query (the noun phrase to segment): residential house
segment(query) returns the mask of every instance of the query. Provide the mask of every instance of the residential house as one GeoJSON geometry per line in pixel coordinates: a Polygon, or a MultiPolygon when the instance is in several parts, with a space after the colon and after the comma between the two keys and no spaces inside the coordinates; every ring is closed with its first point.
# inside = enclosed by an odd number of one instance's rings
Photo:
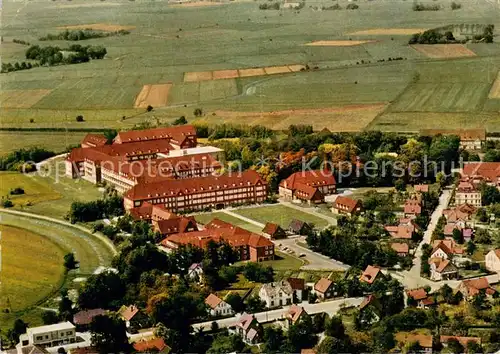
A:
{"type": "Polygon", "coordinates": [[[125,322],[127,328],[138,329],[145,327],[148,323],[147,315],[140,311],[137,306],[133,305],[123,305],[117,312],[118,316],[125,322]]]}
{"type": "Polygon", "coordinates": [[[425,129],[421,131],[421,134],[425,136],[448,135],[454,135],[460,137],[460,147],[467,150],[479,150],[482,148],[482,144],[486,141],[486,130],[483,128],[479,128],[475,129],[425,129]]]}
{"type": "Polygon", "coordinates": [[[215,220],[206,225],[204,230],[174,234],[169,236],[159,243],[168,251],[177,248],[181,245],[190,245],[205,249],[210,242],[226,242],[238,252],[239,260],[244,261],[248,260],[256,262],[270,260],[274,259],[274,245],[270,240],[265,237],[233,225],[224,222],[225,227],[214,227],[220,223],[215,220]]]}
{"type": "Polygon", "coordinates": [[[406,243],[391,243],[391,249],[392,249],[396,252],[398,256],[403,257],[407,256],[409,253],[409,245],[406,243]]]}
{"type": "Polygon", "coordinates": [[[332,212],[336,214],[344,214],[350,216],[355,215],[360,213],[362,209],[361,201],[353,199],[348,197],[342,196],[338,196],[335,201],[332,207],[332,212]]]}
{"type": "Polygon", "coordinates": [[[263,234],[271,239],[279,239],[286,238],[287,236],[286,231],[277,224],[267,222],[264,227],[262,231],[263,234]]]}
{"type": "Polygon", "coordinates": [[[229,329],[230,333],[238,334],[246,344],[255,344],[259,343],[261,336],[260,331],[261,333],[260,325],[256,319],[253,314],[249,314],[243,313],[239,318],[235,325],[231,326],[229,329]]]}
{"type": "Polygon", "coordinates": [[[406,239],[411,240],[414,234],[418,232],[420,228],[415,222],[413,218],[401,218],[398,225],[387,225],[383,228],[390,234],[391,238],[398,239],[406,239]]]}
{"type": "Polygon", "coordinates": [[[327,170],[314,170],[310,171],[302,171],[294,173],[287,178],[281,181],[279,185],[279,197],[289,200],[300,200],[309,203],[319,203],[324,202],[324,197],[336,193],[336,182],[332,172],[327,170]]]}
{"type": "Polygon", "coordinates": [[[439,257],[432,257],[428,260],[430,267],[430,279],[436,281],[454,279],[458,278],[458,268],[454,265],[450,259],[439,257]]]}
{"type": "Polygon", "coordinates": [[[458,205],[464,204],[468,204],[478,208],[482,206],[482,195],[478,188],[471,182],[467,180],[461,180],[455,190],[455,203],[458,205]]]}
{"type": "Polygon", "coordinates": [[[485,265],[488,270],[492,272],[500,273],[500,249],[495,249],[497,250],[492,250],[487,253],[485,257],[485,265]]]}
{"type": "Polygon", "coordinates": [[[77,328],[78,330],[83,331],[87,329],[91,323],[95,316],[106,315],[107,311],[103,309],[91,309],[89,310],[83,310],[78,312],[73,315],[73,323],[77,328]]]}
{"type": "Polygon", "coordinates": [[[315,283],[314,287],[314,291],[318,298],[322,300],[324,300],[330,298],[334,296],[334,283],[330,280],[326,278],[321,278],[315,283]]]}
{"type": "Polygon", "coordinates": [[[291,287],[293,291],[293,294],[294,302],[302,302],[304,299],[304,294],[306,286],[305,284],[305,280],[302,278],[288,278],[287,280],[291,287]]]}
{"type": "Polygon", "coordinates": [[[210,316],[215,317],[226,316],[230,316],[234,315],[234,311],[230,305],[218,297],[214,294],[210,294],[205,300],[205,302],[209,308],[209,310],[210,316]]]}
{"type": "Polygon", "coordinates": [[[20,335],[18,347],[22,350],[23,347],[32,346],[38,346],[42,348],[60,346],[77,342],[76,341],[76,327],[70,321],[55,324],[36,327],[27,328],[26,333],[20,335]]]}
{"type": "Polygon", "coordinates": [[[293,305],[289,307],[286,311],[285,315],[286,323],[288,328],[293,325],[295,324],[304,318],[309,316],[303,307],[293,304],[293,305]]]}
{"type": "Polygon", "coordinates": [[[418,216],[422,213],[422,205],[420,200],[416,199],[407,199],[404,205],[404,214],[405,218],[414,218],[418,216]]]}
{"type": "Polygon", "coordinates": [[[472,215],[476,213],[477,208],[469,204],[459,204],[455,208],[447,209],[443,210],[443,214],[449,223],[454,223],[458,221],[462,222],[466,222],[472,219],[472,215]]]}
{"type": "Polygon", "coordinates": [[[464,248],[459,245],[451,238],[447,238],[443,240],[435,240],[433,243],[433,249],[431,253],[430,258],[435,258],[450,259],[454,256],[461,257],[464,253],[464,248]]]}
{"type": "Polygon", "coordinates": [[[307,235],[312,231],[312,227],[307,223],[303,221],[297,219],[293,219],[290,223],[288,229],[292,234],[301,235],[307,235]]]}
{"type": "Polygon", "coordinates": [[[364,298],[362,302],[359,307],[360,315],[360,321],[362,324],[366,324],[370,325],[379,321],[381,317],[382,313],[382,306],[380,302],[375,295],[371,294],[364,298]]]}
{"type": "Polygon", "coordinates": [[[143,353],[155,353],[168,354],[172,349],[164,342],[163,338],[157,338],[145,339],[147,338],[139,340],[133,343],[133,347],[136,352],[143,353]]]}
{"type": "Polygon", "coordinates": [[[163,204],[169,210],[175,212],[189,210],[198,210],[208,208],[215,208],[220,209],[236,203],[262,203],[267,197],[267,184],[256,171],[248,170],[243,172],[230,175],[229,174],[218,176],[208,176],[196,178],[178,179],[171,180],[167,183],[162,181],[136,185],[125,194],[124,199],[124,206],[126,210],[139,207],[146,202],[153,204],[163,204]]]}
{"type": "Polygon", "coordinates": [[[500,189],[500,162],[474,162],[470,163],[466,163],[463,168],[462,172],[462,176],[466,177],[470,180],[475,184],[482,182],[484,182],[489,185],[494,186],[500,189]]]}
{"type": "Polygon", "coordinates": [[[293,290],[289,282],[285,280],[264,284],[263,284],[259,292],[259,296],[262,301],[266,303],[266,307],[271,308],[283,306],[292,304],[293,300],[293,290]]]}
{"type": "Polygon", "coordinates": [[[420,308],[427,308],[435,304],[434,297],[429,295],[425,289],[423,288],[417,288],[419,289],[407,290],[407,292],[406,292],[408,299],[413,299],[416,306],[420,308]]]}
{"type": "Polygon", "coordinates": [[[395,334],[395,339],[398,343],[398,345],[402,350],[408,343],[412,343],[417,342],[422,349],[421,353],[426,354],[432,354],[433,350],[433,340],[432,335],[416,334],[408,333],[404,332],[400,332],[395,334]]]}
{"type": "Polygon", "coordinates": [[[464,348],[467,348],[467,344],[470,342],[473,342],[477,344],[481,345],[481,338],[479,337],[467,337],[457,336],[441,335],[440,338],[440,343],[445,347],[447,347],[449,341],[451,340],[455,340],[459,342],[464,348]]]}
{"type": "Polygon", "coordinates": [[[458,286],[457,290],[461,292],[465,300],[466,299],[470,299],[477,295],[483,290],[487,296],[492,297],[496,292],[496,290],[490,286],[488,279],[485,276],[480,278],[476,278],[472,279],[464,280],[458,286]]]}
{"type": "Polygon", "coordinates": [[[194,263],[188,268],[188,272],[187,275],[189,279],[201,282],[201,281],[203,277],[203,267],[202,263],[194,263]]]}
{"type": "Polygon", "coordinates": [[[381,271],[381,268],[374,266],[368,265],[362,274],[360,278],[360,280],[369,284],[373,284],[373,283],[379,276],[382,277],[384,276],[381,271]]]}
{"type": "Polygon", "coordinates": [[[414,185],[414,191],[417,193],[428,193],[429,191],[429,185],[427,184],[417,184],[419,185],[414,185]]]}

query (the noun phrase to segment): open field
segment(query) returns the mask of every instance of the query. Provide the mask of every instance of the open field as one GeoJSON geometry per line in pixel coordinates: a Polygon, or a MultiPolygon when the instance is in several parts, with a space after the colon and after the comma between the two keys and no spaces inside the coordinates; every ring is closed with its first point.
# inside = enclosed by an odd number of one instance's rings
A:
{"type": "Polygon", "coordinates": [[[36,132],[4,131],[0,131],[0,156],[5,154],[13,150],[35,146],[41,147],[54,152],[61,152],[71,145],[79,144],[86,134],[87,133],[73,132],[36,132]]]}
{"type": "MultiPolygon", "coordinates": [[[[167,124],[182,115],[191,121],[194,108],[201,107],[204,112],[223,111],[267,112],[295,109],[317,109],[348,105],[398,103],[398,99],[413,82],[413,75],[434,76],[442,82],[481,83],[492,85],[494,80],[479,79],[486,59],[495,62],[500,54],[500,44],[473,43],[466,47],[478,56],[445,61],[429,58],[407,45],[410,34],[452,23],[491,23],[500,28],[499,8],[487,1],[464,7],[463,11],[416,12],[411,10],[412,2],[380,2],[359,0],[360,11],[315,11],[307,6],[299,11],[261,11],[255,2],[233,2],[219,6],[204,6],[188,8],[199,4],[192,3],[174,7],[161,2],[118,1],[89,3],[83,0],[73,0],[70,5],[34,0],[27,3],[8,1],[2,8],[3,62],[25,61],[26,46],[12,43],[13,38],[44,46],[53,43],[39,42],[38,38],[59,28],[90,28],[101,30],[133,29],[128,36],[97,38],[86,41],[84,45],[104,45],[108,51],[105,59],[81,64],[34,68],[0,75],[0,92],[15,90],[52,90],[34,104],[21,98],[18,102],[27,109],[5,104],[0,109],[1,127],[94,127],[123,129],[153,119],[167,124]],[[165,107],[154,107],[154,112],[145,113],[143,108],[134,108],[135,101],[144,85],[173,83],[165,107]],[[211,73],[211,81],[184,82],[185,73],[211,73]],[[326,39],[342,44],[347,41],[360,44],[353,46],[304,46],[326,39]],[[300,66],[290,67],[290,63],[308,64],[310,70],[298,73],[300,66]],[[202,85],[213,81],[232,81],[222,86],[202,85]],[[85,122],[75,123],[75,116],[84,114],[85,122]],[[456,70],[459,60],[470,61],[456,70]],[[261,75],[241,77],[238,70],[247,75],[261,75]],[[285,75],[284,65],[292,72],[285,75]]],[[[357,126],[352,116],[324,115],[314,126],[344,130],[361,130],[370,122],[369,118],[362,118],[357,126]]],[[[481,102],[475,102],[467,109],[480,115],[499,111],[498,101],[484,97],[481,102]]],[[[447,102],[433,112],[455,113],[464,106],[455,101],[447,112],[447,102]]],[[[304,117],[295,117],[277,123],[273,116],[266,126],[279,127],[304,117]]],[[[406,116],[409,120],[406,125],[418,124],[412,116],[406,116]]],[[[348,0],[338,0],[342,8],[348,4],[348,0]]],[[[321,0],[318,6],[329,5],[328,1],[321,0]]],[[[60,47],[75,43],[57,42],[60,47]]],[[[416,107],[416,112],[424,111],[427,107],[416,107]]],[[[425,105],[427,101],[419,96],[418,101],[425,105]]],[[[376,116],[376,120],[383,117],[385,113],[376,116]]],[[[200,119],[217,120],[207,116],[200,119]]],[[[389,108],[387,114],[395,112],[389,108]]]]}
{"type": "Polygon", "coordinates": [[[0,92],[0,100],[2,107],[7,108],[30,108],[47,95],[50,94],[51,90],[41,89],[36,89],[34,90],[6,90],[0,92]]]}
{"type": "Polygon", "coordinates": [[[350,35],[405,35],[405,36],[426,31],[426,28],[376,28],[372,29],[362,30],[348,33],[350,35]]]}
{"type": "Polygon", "coordinates": [[[7,308],[15,312],[29,306],[42,299],[57,289],[62,280],[64,272],[63,257],[66,251],[43,236],[24,229],[4,225],[0,225],[0,230],[2,234],[2,283],[3,291],[0,297],[0,306],[2,310],[7,308]],[[18,261],[22,253],[22,262],[18,261]]]}
{"type": "Polygon", "coordinates": [[[369,40],[318,40],[320,41],[316,41],[309,43],[304,44],[307,46],[337,46],[341,47],[346,46],[355,46],[368,43],[373,43],[377,41],[369,40]]]}
{"type": "Polygon", "coordinates": [[[499,72],[497,77],[492,86],[488,95],[488,98],[496,99],[500,99],[500,72],[499,72]]]}
{"type": "Polygon", "coordinates": [[[476,56],[476,54],[465,46],[461,44],[434,44],[430,45],[422,44],[416,44],[411,46],[411,47],[425,55],[430,58],[448,58],[471,57],[476,56]]]}
{"type": "Polygon", "coordinates": [[[223,2],[205,1],[197,1],[193,2],[189,2],[169,5],[169,7],[178,8],[189,8],[196,7],[213,6],[224,5],[224,3],[223,2]]]}
{"type": "Polygon", "coordinates": [[[275,205],[271,206],[245,208],[233,211],[236,213],[264,224],[267,222],[276,223],[286,229],[287,229],[290,223],[294,219],[298,219],[309,223],[313,223],[316,227],[321,228],[325,227],[329,224],[327,221],[314,215],[281,205],[275,205]]]}
{"type": "MultiPolygon", "coordinates": [[[[4,330],[10,328],[15,320],[20,317],[32,326],[41,325],[40,309],[29,305],[50,295],[62,285],[63,255],[68,252],[74,252],[77,260],[80,262],[79,267],[75,272],[79,276],[86,276],[94,272],[98,266],[110,266],[112,255],[108,247],[99,240],[77,229],[26,217],[14,216],[0,211],[1,223],[0,229],[7,228],[16,230],[14,243],[2,237],[2,260],[4,264],[2,272],[11,269],[17,271],[15,281],[21,288],[9,287],[2,283],[4,292],[7,288],[9,293],[15,292],[13,296],[8,298],[13,306],[15,301],[19,301],[19,312],[14,312],[7,314],[0,312],[0,329],[4,330]],[[23,272],[23,278],[30,279],[27,283],[20,279],[19,272],[23,272]],[[37,293],[32,293],[32,286],[37,286],[37,293]],[[11,255],[8,249],[15,249],[15,254],[11,255]],[[23,261],[19,263],[20,253],[23,261]],[[13,264],[13,269],[8,265],[13,264]],[[23,265],[22,270],[19,264],[23,265]]],[[[2,305],[0,306],[3,310],[5,298],[1,298],[2,305]]]]}
{"type": "Polygon", "coordinates": [[[150,105],[153,107],[163,107],[167,105],[169,92],[173,84],[158,84],[154,85],[145,85],[137,97],[135,101],[134,108],[145,108],[150,105]]]}
{"type": "MultiPolygon", "coordinates": [[[[131,30],[135,28],[135,26],[126,26],[113,24],[99,23],[95,23],[93,24],[70,25],[56,27],[59,29],[75,30],[79,30],[88,29],[103,31],[109,31],[111,32],[123,30],[131,30]]],[[[82,7],[83,4],[74,4],[75,7],[82,7]]]]}
{"type": "Polygon", "coordinates": [[[29,175],[23,174],[16,172],[1,172],[0,177],[1,181],[0,186],[0,195],[3,197],[9,196],[16,207],[22,207],[28,204],[34,204],[45,201],[51,201],[59,199],[63,196],[60,194],[49,185],[29,175]],[[17,187],[24,188],[25,194],[17,195],[9,195],[10,190],[17,187]]]}

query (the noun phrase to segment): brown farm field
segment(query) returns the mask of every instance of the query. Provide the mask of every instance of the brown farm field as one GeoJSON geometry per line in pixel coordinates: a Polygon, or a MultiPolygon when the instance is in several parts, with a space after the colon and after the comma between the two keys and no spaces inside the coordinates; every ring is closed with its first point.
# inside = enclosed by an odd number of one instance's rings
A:
{"type": "Polygon", "coordinates": [[[205,72],[186,72],[184,76],[184,82],[190,82],[203,81],[212,80],[213,76],[211,71],[207,71],[205,72]]]}
{"type": "Polygon", "coordinates": [[[267,126],[273,129],[285,129],[294,124],[302,124],[306,122],[318,130],[325,128],[335,131],[358,131],[362,130],[379,114],[385,109],[386,103],[374,104],[345,106],[315,109],[295,109],[267,112],[251,112],[227,111],[217,110],[202,119],[209,123],[236,123],[245,122],[249,124],[258,124],[267,126]]]}
{"type": "Polygon", "coordinates": [[[304,44],[307,46],[331,46],[335,47],[356,46],[369,43],[374,43],[377,41],[373,40],[318,40],[320,41],[315,41],[308,43],[304,44]]]}
{"type": "Polygon", "coordinates": [[[425,44],[416,44],[411,46],[411,47],[430,58],[437,58],[435,59],[448,58],[473,57],[477,55],[472,51],[461,44],[433,44],[429,45],[425,44]]]}
{"type": "Polygon", "coordinates": [[[491,88],[489,93],[488,98],[495,99],[500,99],[500,70],[491,88]]]}
{"type": "Polygon", "coordinates": [[[48,89],[34,89],[32,90],[10,90],[0,91],[0,105],[5,108],[30,108],[38,102],[44,97],[50,94],[52,90],[48,89]]]}
{"type": "Polygon", "coordinates": [[[213,78],[214,80],[225,79],[238,78],[239,76],[238,70],[234,69],[229,69],[231,70],[220,70],[214,71],[212,72],[213,78]]]}
{"type": "Polygon", "coordinates": [[[156,84],[154,85],[144,85],[141,91],[137,97],[135,101],[134,108],[145,108],[150,105],[154,107],[163,107],[167,105],[169,92],[173,84],[156,84]]]}
{"type": "MultiPolygon", "coordinates": [[[[56,27],[59,29],[78,30],[88,29],[113,32],[123,30],[131,30],[137,28],[134,26],[118,25],[114,24],[98,23],[93,23],[95,24],[91,24],[69,25],[56,27]]],[[[81,5],[78,6],[81,7],[81,5]]]]}

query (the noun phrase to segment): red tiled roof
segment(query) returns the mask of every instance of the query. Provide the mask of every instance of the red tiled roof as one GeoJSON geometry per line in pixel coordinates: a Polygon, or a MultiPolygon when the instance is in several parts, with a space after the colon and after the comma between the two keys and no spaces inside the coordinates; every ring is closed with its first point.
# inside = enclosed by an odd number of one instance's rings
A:
{"type": "Polygon", "coordinates": [[[381,270],[380,268],[369,265],[368,265],[364,272],[362,274],[360,280],[368,283],[371,284],[373,283],[380,272],[381,270]]]}
{"type": "Polygon", "coordinates": [[[314,287],[315,291],[319,292],[324,294],[331,286],[333,283],[332,281],[326,278],[322,278],[315,283],[314,287]]]}
{"type": "Polygon", "coordinates": [[[414,190],[417,192],[421,192],[425,193],[429,192],[429,185],[427,184],[419,184],[414,186],[414,190]]]}
{"type": "Polygon", "coordinates": [[[186,137],[191,136],[196,136],[196,131],[194,126],[190,125],[185,125],[181,126],[160,128],[156,128],[143,130],[132,130],[123,132],[119,132],[114,141],[121,141],[121,143],[141,142],[145,141],[163,139],[172,139],[180,143],[185,140],[186,137]]]}
{"type": "Polygon", "coordinates": [[[141,340],[137,342],[133,343],[133,348],[138,352],[144,352],[159,351],[163,351],[169,347],[167,346],[162,338],[155,338],[153,339],[145,340],[141,340]]]}
{"type": "Polygon", "coordinates": [[[298,320],[299,320],[302,315],[307,315],[307,313],[304,308],[295,304],[293,304],[288,310],[286,314],[286,317],[292,321],[292,323],[294,323],[298,320]]]}
{"type": "Polygon", "coordinates": [[[82,141],[81,145],[88,144],[86,145],[100,146],[104,145],[107,143],[107,139],[104,135],[100,134],[90,134],[90,133],[86,135],[82,141]]]}
{"type": "Polygon", "coordinates": [[[407,214],[413,214],[417,215],[421,214],[422,211],[421,202],[415,199],[407,199],[404,205],[404,213],[407,214]]]}
{"type": "Polygon", "coordinates": [[[313,200],[316,195],[320,197],[321,198],[323,198],[323,194],[315,187],[302,183],[295,183],[295,190],[298,197],[305,200],[313,200]]]}
{"type": "Polygon", "coordinates": [[[417,334],[401,333],[396,333],[395,338],[398,342],[403,343],[405,343],[418,342],[421,347],[426,348],[432,348],[432,336],[430,335],[417,334]]]}
{"type": "Polygon", "coordinates": [[[218,218],[215,218],[205,225],[206,230],[207,229],[212,229],[229,228],[233,228],[234,226],[230,223],[222,220],[218,218]]]}
{"type": "Polygon", "coordinates": [[[204,191],[235,188],[239,186],[253,186],[259,183],[263,185],[266,184],[257,172],[252,170],[249,170],[231,175],[213,176],[207,176],[203,177],[172,180],[166,183],[162,181],[136,185],[125,194],[127,198],[135,200],[147,199],[156,196],[168,196],[187,195],[199,193],[204,191]]]}
{"type": "Polygon", "coordinates": [[[121,307],[118,312],[122,318],[126,321],[130,321],[139,311],[139,310],[135,305],[125,306],[125,305],[121,307]]]}
{"type": "Polygon", "coordinates": [[[294,190],[298,188],[297,184],[302,184],[313,187],[327,186],[336,184],[335,178],[332,172],[327,170],[313,170],[311,171],[302,171],[294,173],[285,179],[280,182],[280,186],[285,188],[294,190]]]}
{"type": "Polygon", "coordinates": [[[236,324],[236,326],[243,328],[244,330],[248,330],[255,319],[254,315],[252,314],[248,314],[244,313],[239,319],[236,324]]]}
{"type": "Polygon", "coordinates": [[[223,300],[218,297],[214,294],[210,294],[205,300],[205,302],[211,309],[215,309],[223,300]]]}
{"type": "Polygon", "coordinates": [[[422,300],[426,298],[427,298],[427,294],[426,290],[422,288],[417,288],[419,289],[409,290],[407,292],[407,296],[412,298],[415,300],[422,300]]]}
{"type": "Polygon", "coordinates": [[[167,234],[179,233],[183,233],[188,231],[189,226],[192,226],[197,231],[197,225],[194,217],[187,217],[179,216],[174,218],[164,220],[154,221],[154,229],[164,235],[167,234]]]}
{"type": "Polygon", "coordinates": [[[477,294],[482,290],[488,291],[489,288],[490,290],[490,285],[487,278],[485,277],[480,277],[482,278],[477,278],[468,280],[464,280],[462,283],[467,287],[469,294],[469,296],[473,296],[477,294]]]}
{"type": "Polygon", "coordinates": [[[481,177],[491,182],[497,183],[500,177],[500,162],[476,162],[474,163],[469,163],[465,164],[463,168],[462,175],[470,177],[481,177]]]}
{"type": "Polygon", "coordinates": [[[391,246],[392,249],[398,253],[403,253],[407,254],[409,251],[409,247],[407,243],[392,243],[391,246]]]}
{"type": "Polygon", "coordinates": [[[277,232],[280,227],[278,224],[266,222],[265,226],[262,231],[263,233],[268,234],[272,236],[273,235],[277,232]]]}
{"type": "Polygon", "coordinates": [[[334,208],[344,210],[351,213],[356,210],[356,208],[359,204],[359,200],[355,200],[351,198],[339,195],[335,200],[334,208]],[[345,209],[341,207],[346,207],[346,209],[345,209]]]}
{"type": "Polygon", "coordinates": [[[363,300],[361,304],[359,305],[359,309],[361,310],[373,302],[377,300],[375,296],[376,295],[371,294],[367,296],[363,299],[363,300]]]}
{"type": "Polygon", "coordinates": [[[293,290],[304,290],[305,288],[305,280],[301,278],[288,278],[287,280],[288,282],[291,286],[293,290]]]}
{"type": "Polygon", "coordinates": [[[478,344],[481,344],[481,338],[477,337],[471,337],[453,336],[441,335],[440,338],[440,342],[444,344],[448,342],[449,340],[454,339],[458,341],[462,346],[466,347],[468,342],[474,342],[478,344]]]}

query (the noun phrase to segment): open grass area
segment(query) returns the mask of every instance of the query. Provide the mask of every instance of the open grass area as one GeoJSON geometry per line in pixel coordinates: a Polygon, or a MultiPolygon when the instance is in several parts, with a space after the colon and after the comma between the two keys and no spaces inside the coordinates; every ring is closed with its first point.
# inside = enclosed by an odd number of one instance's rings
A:
{"type": "Polygon", "coordinates": [[[324,219],[308,213],[281,205],[273,205],[271,206],[255,207],[236,210],[234,212],[238,214],[262,223],[264,224],[267,222],[276,223],[286,229],[287,229],[290,223],[294,219],[298,219],[313,224],[319,228],[327,227],[328,222],[324,219]]]}
{"type": "Polygon", "coordinates": [[[217,218],[221,220],[232,224],[253,232],[260,234],[262,230],[255,225],[244,221],[236,217],[234,217],[223,212],[214,212],[210,213],[206,213],[195,215],[196,222],[203,224],[207,224],[215,218],[217,218]]]}
{"type": "MultiPolygon", "coordinates": [[[[482,60],[495,60],[500,52],[498,43],[489,44],[481,43],[467,45],[478,57],[453,61],[429,58],[406,45],[413,30],[433,28],[453,23],[490,23],[500,27],[499,8],[492,2],[487,1],[464,5],[460,11],[447,10],[423,13],[411,10],[412,2],[379,2],[360,0],[358,11],[317,11],[311,7],[332,5],[328,0],[321,0],[298,11],[283,9],[279,11],[260,11],[256,2],[229,2],[211,6],[174,6],[163,2],[113,1],[87,3],[83,0],[75,0],[68,4],[36,0],[26,3],[10,1],[3,5],[3,62],[23,61],[27,46],[13,43],[14,38],[35,44],[67,47],[71,42],[40,42],[38,38],[70,26],[96,26],[100,28],[128,28],[131,33],[126,36],[87,39],[83,45],[104,45],[108,51],[105,59],[81,64],[34,68],[0,75],[2,96],[7,98],[0,109],[3,126],[124,128],[152,118],[167,122],[182,115],[191,120],[193,109],[199,106],[206,112],[218,110],[256,112],[395,102],[397,109],[403,112],[495,112],[498,116],[498,105],[482,98],[487,83],[480,78],[487,67],[482,60]],[[196,82],[184,82],[185,73],[223,71],[217,78],[230,77],[231,70],[270,67],[282,67],[291,64],[309,65],[310,71],[196,82]],[[134,109],[134,101],[143,86],[172,82],[166,106],[145,114],[143,108],[134,109]],[[307,46],[303,44],[319,41],[360,44],[355,46],[307,46]],[[433,86],[427,81],[412,83],[414,72],[436,78],[433,86]],[[83,114],[86,122],[76,123],[75,116],[83,114]],[[28,90],[35,90],[41,94],[35,99],[28,90]],[[428,99],[422,90],[433,95],[428,99]],[[26,96],[33,100],[19,100],[26,96]],[[403,60],[387,60],[398,57],[403,60]]],[[[405,128],[413,131],[419,120],[414,116],[400,116],[394,127],[385,124],[387,116],[376,113],[351,124],[356,114],[316,117],[315,128],[328,127],[335,130],[357,130],[373,126],[390,130],[405,128]]],[[[277,122],[270,116],[265,116],[265,125],[278,128],[300,121],[305,117],[292,115],[277,122]]],[[[440,121],[428,120],[427,128],[440,127],[440,121]]],[[[499,129],[494,120],[488,127],[499,129]]],[[[349,0],[338,0],[343,8],[349,0]]]]}
{"type": "Polygon", "coordinates": [[[57,200],[62,198],[62,195],[48,184],[32,175],[29,175],[16,172],[0,172],[0,177],[1,181],[0,186],[0,196],[10,198],[16,208],[21,208],[28,205],[33,205],[37,203],[57,200]],[[24,194],[16,195],[10,195],[10,191],[18,187],[23,188],[25,192],[24,194]]]}
{"type": "Polygon", "coordinates": [[[49,296],[60,287],[64,278],[63,256],[68,251],[48,238],[36,233],[21,228],[4,225],[0,225],[0,230],[2,234],[2,291],[0,295],[0,329],[8,329],[7,323],[11,323],[15,318],[16,314],[49,296]],[[12,313],[4,313],[6,308],[12,313]]]}
{"type": "Polygon", "coordinates": [[[86,134],[87,133],[73,132],[32,132],[0,131],[0,155],[4,155],[13,150],[35,146],[43,148],[57,153],[65,150],[69,146],[79,144],[86,134]]]}

